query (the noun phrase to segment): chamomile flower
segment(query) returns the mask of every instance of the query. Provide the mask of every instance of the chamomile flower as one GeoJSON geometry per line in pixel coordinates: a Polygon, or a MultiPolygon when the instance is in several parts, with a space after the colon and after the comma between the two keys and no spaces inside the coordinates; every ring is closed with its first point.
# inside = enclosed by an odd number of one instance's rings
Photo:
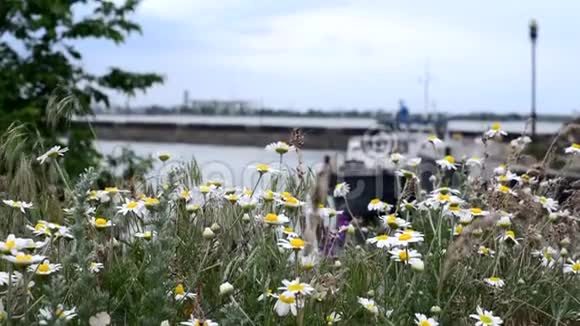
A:
{"type": "Polygon", "coordinates": [[[114,225],[111,221],[103,217],[96,217],[91,220],[91,223],[96,229],[101,230],[108,228],[114,225]]]}
{"type": "Polygon", "coordinates": [[[68,150],[68,147],[61,148],[61,147],[57,145],[58,146],[54,146],[51,148],[46,152],[37,158],[37,160],[40,164],[44,164],[46,160],[50,159],[54,159],[60,156],[64,156],[64,152],[65,154],[68,150]]]}
{"type": "Polygon", "coordinates": [[[521,151],[524,150],[527,145],[532,142],[531,138],[527,136],[521,136],[517,138],[510,141],[510,145],[513,149],[517,151],[521,151]]]}
{"type": "Polygon", "coordinates": [[[383,216],[379,217],[385,226],[388,226],[392,228],[407,228],[411,226],[411,223],[408,222],[403,219],[399,218],[396,215],[392,214],[391,215],[383,216]]]}
{"type": "Polygon", "coordinates": [[[9,200],[3,200],[4,204],[5,204],[11,207],[18,209],[23,213],[25,213],[25,210],[33,207],[33,204],[30,202],[19,201],[9,200]]]}
{"type": "Polygon", "coordinates": [[[288,291],[295,294],[306,295],[311,295],[314,290],[314,288],[307,283],[301,283],[298,277],[296,279],[291,281],[287,280],[283,280],[282,282],[284,286],[278,288],[279,290],[283,290],[284,292],[288,291]]]}
{"type": "Polygon", "coordinates": [[[41,262],[45,259],[45,256],[37,255],[32,255],[21,252],[17,252],[15,255],[4,255],[3,254],[2,259],[6,260],[16,265],[23,266],[29,265],[41,262]]]}
{"type": "Polygon", "coordinates": [[[299,256],[300,264],[303,270],[310,270],[314,268],[314,267],[318,262],[318,258],[319,257],[314,254],[309,254],[311,255],[305,256],[303,255],[299,256]]]}
{"type": "Polygon", "coordinates": [[[125,199],[125,203],[121,206],[117,207],[119,213],[126,215],[130,212],[138,216],[142,216],[144,212],[144,205],[142,201],[138,201],[130,199],[125,199]]]}
{"type": "Polygon", "coordinates": [[[59,324],[64,323],[73,319],[77,316],[76,307],[73,307],[67,311],[61,303],[54,310],[53,307],[48,307],[40,308],[38,316],[39,321],[39,325],[46,325],[59,324]]]}
{"type": "Polygon", "coordinates": [[[402,246],[406,246],[411,243],[421,242],[425,239],[422,233],[408,229],[406,230],[397,232],[395,235],[396,241],[397,241],[397,245],[402,246]]]}
{"type": "Polygon", "coordinates": [[[256,168],[255,169],[258,173],[262,175],[268,173],[276,171],[269,165],[265,164],[257,164],[253,166],[250,167],[256,168]]]}
{"type": "Polygon", "coordinates": [[[484,281],[485,283],[492,287],[499,288],[503,287],[505,284],[504,280],[495,276],[491,276],[493,277],[485,278],[484,281]]]}
{"type": "Polygon", "coordinates": [[[469,212],[473,217],[480,217],[485,216],[489,214],[489,212],[477,207],[474,207],[470,209],[469,212]]]}
{"type": "Polygon", "coordinates": [[[511,220],[512,216],[512,214],[505,214],[501,216],[500,216],[499,220],[496,223],[497,226],[501,228],[506,228],[504,229],[510,228],[512,224],[511,220]]]}
{"type": "Polygon", "coordinates": [[[295,316],[297,315],[297,311],[302,305],[297,303],[296,295],[290,291],[285,291],[278,296],[274,296],[278,299],[274,306],[274,311],[281,317],[288,315],[290,312],[295,316]]]}
{"type": "Polygon", "coordinates": [[[283,214],[282,214],[269,213],[264,216],[258,216],[257,219],[262,221],[266,224],[273,225],[280,225],[288,223],[290,221],[288,217],[283,214]]]}
{"type": "Polygon", "coordinates": [[[443,143],[443,141],[436,136],[434,135],[432,135],[427,138],[427,141],[433,145],[433,146],[437,146],[443,143]]]}
{"type": "Polygon", "coordinates": [[[453,235],[456,236],[460,236],[462,233],[463,229],[463,225],[460,224],[456,225],[453,229],[453,235]]]}
{"type": "Polygon", "coordinates": [[[558,210],[559,205],[557,201],[551,198],[549,198],[542,196],[536,196],[535,198],[536,202],[540,203],[548,212],[553,212],[557,210],[558,210]]]}
{"type": "Polygon", "coordinates": [[[304,205],[305,203],[292,196],[288,196],[290,197],[283,197],[279,202],[280,205],[282,205],[287,208],[296,208],[304,205]]]}
{"type": "Polygon", "coordinates": [[[416,158],[412,158],[407,160],[407,166],[412,167],[410,168],[415,168],[419,166],[423,160],[419,157],[416,158]]]}
{"type": "Polygon", "coordinates": [[[358,297],[358,303],[364,307],[362,308],[364,308],[375,315],[378,315],[379,312],[378,307],[373,299],[358,297]]]}
{"type": "Polygon", "coordinates": [[[495,191],[500,193],[512,195],[512,196],[517,197],[517,195],[511,188],[507,186],[502,184],[498,184],[495,188],[495,191]]]}
{"type": "Polygon", "coordinates": [[[503,175],[505,174],[507,169],[505,165],[503,164],[501,164],[493,170],[494,174],[497,175],[503,175]]]}
{"type": "Polygon", "coordinates": [[[415,173],[411,171],[403,169],[399,169],[394,173],[398,176],[406,179],[409,180],[413,179],[416,180],[418,179],[415,173]]]}
{"type": "Polygon", "coordinates": [[[531,252],[531,255],[535,257],[539,257],[541,260],[541,265],[545,267],[551,268],[554,267],[557,262],[556,258],[558,254],[557,250],[549,246],[545,247],[540,250],[535,250],[531,252]]]}
{"type": "Polygon", "coordinates": [[[509,240],[510,241],[517,245],[519,244],[519,240],[521,240],[520,238],[516,238],[515,232],[512,230],[506,230],[504,234],[500,239],[505,242],[509,240]]]}
{"type": "Polygon", "coordinates": [[[305,241],[297,237],[296,238],[282,239],[281,238],[278,242],[278,246],[282,248],[295,250],[298,251],[304,249],[305,245],[305,241]]]}
{"type": "Polygon", "coordinates": [[[390,259],[395,261],[404,263],[405,264],[409,264],[421,258],[421,254],[415,250],[409,249],[404,249],[396,248],[394,249],[389,251],[390,256],[391,255],[390,259]]]}
{"type": "Polygon", "coordinates": [[[186,291],[182,283],[178,283],[174,289],[169,294],[174,296],[175,301],[181,301],[185,299],[192,299],[196,297],[196,295],[197,294],[186,291]]]}
{"type": "Polygon", "coordinates": [[[287,142],[279,141],[278,142],[270,143],[264,148],[268,151],[274,152],[278,154],[283,155],[289,152],[294,151],[295,151],[295,147],[286,143],[287,142]]]}
{"type": "Polygon", "coordinates": [[[42,263],[38,264],[33,264],[29,266],[28,267],[28,271],[34,273],[38,275],[49,275],[60,270],[61,268],[61,264],[55,264],[51,263],[47,260],[44,260],[42,263]]]}
{"type": "Polygon", "coordinates": [[[392,163],[396,165],[397,165],[405,159],[405,156],[404,156],[399,153],[392,153],[389,158],[392,163]]]}
{"type": "Polygon", "coordinates": [[[160,200],[158,198],[154,197],[144,197],[142,200],[143,203],[146,208],[151,209],[158,206],[160,204],[160,200]]]}
{"type": "Polygon", "coordinates": [[[327,315],[325,319],[327,324],[328,325],[332,325],[342,320],[342,316],[341,314],[334,311],[327,315]]]}
{"type": "Polygon", "coordinates": [[[405,199],[404,198],[400,205],[400,211],[403,212],[411,212],[416,210],[417,208],[416,204],[417,206],[416,200],[414,200],[410,202],[405,199]]]}
{"type": "Polygon", "coordinates": [[[439,324],[435,319],[431,318],[427,318],[427,316],[423,314],[416,313],[415,316],[415,324],[418,326],[438,326],[439,324]]]}
{"type": "Polygon", "coordinates": [[[478,250],[478,254],[482,255],[483,256],[487,256],[494,257],[495,253],[495,251],[484,246],[479,246],[478,250]]]}
{"type": "Polygon", "coordinates": [[[377,198],[375,198],[370,201],[367,207],[369,211],[375,211],[380,212],[387,211],[391,209],[391,205],[388,204],[384,202],[377,198]]]}
{"type": "Polygon", "coordinates": [[[470,317],[471,318],[477,321],[474,326],[498,326],[502,324],[503,324],[502,318],[494,316],[492,311],[489,311],[482,309],[479,305],[476,310],[476,314],[471,314],[470,317]]]}
{"type": "Polygon", "coordinates": [[[144,239],[145,240],[150,240],[157,235],[155,231],[145,231],[143,232],[138,232],[134,234],[135,237],[144,239]]]}
{"type": "Polygon", "coordinates": [[[334,189],[333,193],[334,197],[346,197],[346,196],[350,191],[350,186],[345,182],[340,182],[342,183],[337,183],[334,189]]]}
{"type": "Polygon", "coordinates": [[[462,214],[458,214],[459,219],[458,222],[459,224],[464,226],[468,225],[472,222],[474,217],[472,214],[468,213],[464,213],[462,214]]]}
{"type": "Polygon", "coordinates": [[[386,234],[382,234],[374,237],[369,238],[365,241],[368,243],[376,245],[377,248],[390,248],[397,244],[396,240],[394,237],[390,237],[386,234]]]}
{"type": "Polygon", "coordinates": [[[508,133],[505,131],[501,129],[501,125],[497,122],[492,124],[491,128],[487,131],[484,134],[486,138],[494,138],[498,136],[507,136],[508,133]]]}
{"type": "Polygon", "coordinates": [[[569,146],[570,147],[565,148],[565,153],[568,154],[576,155],[580,155],[580,144],[578,143],[574,143],[569,146]]]}
{"type": "Polygon", "coordinates": [[[443,158],[444,159],[436,160],[436,163],[441,169],[446,170],[456,170],[457,168],[455,165],[455,159],[453,156],[449,155],[448,155],[443,158]]]}
{"type": "Polygon", "coordinates": [[[96,262],[93,262],[89,263],[89,270],[90,272],[95,274],[100,272],[104,267],[105,266],[101,263],[96,262]]]}
{"type": "Polygon", "coordinates": [[[37,244],[34,240],[27,238],[18,238],[13,234],[9,234],[5,241],[0,241],[0,251],[6,253],[10,253],[15,254],[20,251],[24,249],[29,249],[36,248],[37,244]]]}
{"type": "Polygon", "coordinates": [[[580,273],[580,260],[578,260],[574,261],[570,259],[567,264],[564,264],[563,268],[563,272],[566,273],[572,273],[576,275],[579,275],[580,273]]]}
{"type": "Polygon", "coordinates": [[[238,198],[237,203],[243,210],[248,211],[255,209],[258,205],[258,199],[250,195],[246,195],[244,194],[238,198]]]}
{"type": "Polygon", "coordinates": [[[180,322],[180,325],[191,326],[218,326],[218,323],[213,321],[209,319],[198,319],[191,315],[189,320],[188,321],[180,322]]]}

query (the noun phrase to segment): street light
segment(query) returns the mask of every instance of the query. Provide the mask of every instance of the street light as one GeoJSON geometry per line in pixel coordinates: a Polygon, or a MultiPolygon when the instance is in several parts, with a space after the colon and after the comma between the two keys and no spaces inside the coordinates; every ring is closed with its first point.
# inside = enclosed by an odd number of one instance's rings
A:
{"type": "Polygon", "coordinates": [[[536,53],[536,43],[538,35],[538,25],[535,19],[532,19],[529,24],[529,34],[531,42],[531,70],[532,74],[531,83],[531,116],[532,134],[532,138],[535,138],[536,134],[536,121],[537,117],[536,112],[536,53]]]}

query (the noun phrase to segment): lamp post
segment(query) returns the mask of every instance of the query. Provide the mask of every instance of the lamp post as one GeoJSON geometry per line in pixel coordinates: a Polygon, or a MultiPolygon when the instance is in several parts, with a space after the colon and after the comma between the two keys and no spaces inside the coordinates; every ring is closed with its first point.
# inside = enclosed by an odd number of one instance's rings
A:
{"type": "Polygon", "coordinates": [[[536,134],[536,121],[537,117],[536,112],[536,43],[538,35],[538,26],[536,20],[532,19],[529,24],[529,34],[531,42],[531,98],[531,126],[532,138],[535,138],[536,134]]]}

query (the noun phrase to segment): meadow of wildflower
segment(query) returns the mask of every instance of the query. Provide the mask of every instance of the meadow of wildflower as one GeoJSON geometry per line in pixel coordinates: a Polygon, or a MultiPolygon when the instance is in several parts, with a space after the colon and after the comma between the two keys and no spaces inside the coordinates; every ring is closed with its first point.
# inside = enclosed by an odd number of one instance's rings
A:
{"type": "MultiPolygon", "coordinates": [[[[339,183],[328,191],[328,170],[313,171],[301,166],[284,166],[284,157],[300,154],[300,144],[277,142],[266,146],[262,160],[280,163],[254,165],[256,180],[251,188],[241,188],[214,180],[203,180],[196,162],[179,163],[152,178],[136,175],[115,176],[107,165],[87,168],[80,176],[69,176],[61,166],[67,154],[66,147],[47,147],[39,142],[32,154],[18,149],[23,136],[12,130],[2,138],[0,146],[5,171],[0,212],[0,297],[0,321],[9,325],[409,325],[580,325],[580,247],[578,242],[580,193],[567,191],[565,179],[537,173],[515,174],[510,169],[513,157],[520,155],[528,141],[524,138],[517,140],[503,166],[487,167],[485,159],[462,159],[446,156],[437,161],[439,171],[432,176],[430,188],[419,181],[418,159],[396,155],[402,189],[396,203],[377,198],[367,203],[371,218],[362,219],[349,213],[349,202],[359,200],[349,193],[351,184],[339,183]],[[493,178],[482,178],[482,170],[495,168],[493,178]],[[346,202],[344,207],[333,207],[334,197],[346,202]]],[[[580,145],[574,143],[557,153],[571,162],[578,159],[580,145]]],[[[503,134],[499,124],[483,135],[487,141],[498,141],[503,134]]],[[[172,153],[158,153],[156,159],[170,165],[172,153]]],[[[435,145],[442,141],[432,136],[424,141],[435,145]]]]}

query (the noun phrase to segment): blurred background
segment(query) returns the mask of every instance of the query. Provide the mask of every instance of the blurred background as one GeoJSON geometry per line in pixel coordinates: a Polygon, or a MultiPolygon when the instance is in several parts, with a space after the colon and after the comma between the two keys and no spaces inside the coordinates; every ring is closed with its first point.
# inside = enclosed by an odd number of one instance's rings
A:
{"type": "MultiPolygon", "coordinates": [[[[580,2],[560,1],[557,5],[544,1],[493,1],[470,3],[457,1],[381,2],[377,1],[119,0],[5,0],[0,3],[0,90],[1,132],[13,131],[19,122],[43,137],[46,143],[59,142],[71,148],[65,165],[70,172],[78,173],[88,164],[99,164],[103,158],[115,164],[126,163],[159,151],[171,153],[175,162],[196,158],[207,177],[246,185],[248,167],[257,162],[277,162],[278,158],[263,151],[264,144],[280,140],[290,142],[293,128],[300,128],[303,163],[314,167],[328,157],[335,168],[343,173],[389,168],[384,163],[392,152],[433,159],[449,153],[458,159],[487,156],[491,165],[506,163],[511,141],[524,134],[534,141],[515,164],[523,171],[541,161],[553,138],[560,154],[573,143],[579,143],[578,120],[580,109],[579,19],[580,2]],[[498,122],[508,135],[484,146],[480,136],[498,122]],[[434,152],[423,142],[428,135],[438,135],[446,144],[434,152]]],[[[564,158],[551,162],[548,168],[578,174],[577,160],[570,163],[564,158]]],[[[291,157],[285,163],[295,167],[298,159],[291,157]]],[[[166,166],[150,160],[156,169],[166,166]]]]}

